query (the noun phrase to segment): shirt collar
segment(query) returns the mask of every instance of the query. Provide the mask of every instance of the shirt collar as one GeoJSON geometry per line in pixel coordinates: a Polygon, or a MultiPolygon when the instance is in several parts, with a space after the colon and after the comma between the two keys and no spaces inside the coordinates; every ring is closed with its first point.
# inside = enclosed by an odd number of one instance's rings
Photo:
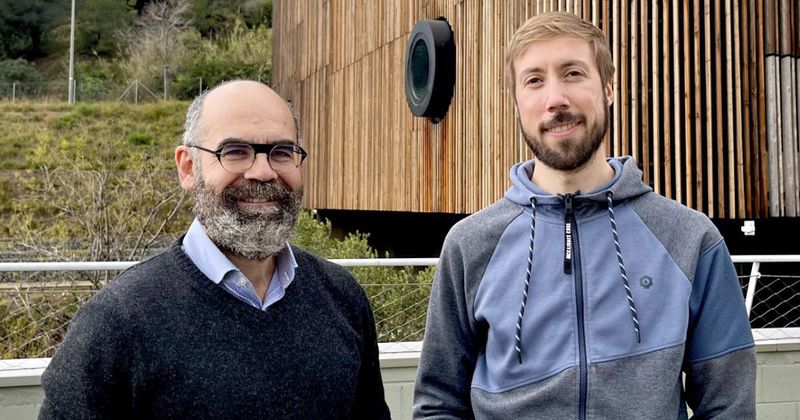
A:
{"type": "MultiPolygon", "coordinates": [[[[219,284],[228,272],[234,271],[239,272],[238,268],[227,258],[211,240],[206,233],[199,220],[195,218],[184,237],[182,244],[184,251],[198,268],[202,272],[215,283],[219,284]]],[[[277,276],[273,275],[273,279],[277,278],[283,288],[287,287],[294,278],[295,270],[297,263],[291,248],[287,242],[285,247],[276,255],[276,271],[277,276]]]]}

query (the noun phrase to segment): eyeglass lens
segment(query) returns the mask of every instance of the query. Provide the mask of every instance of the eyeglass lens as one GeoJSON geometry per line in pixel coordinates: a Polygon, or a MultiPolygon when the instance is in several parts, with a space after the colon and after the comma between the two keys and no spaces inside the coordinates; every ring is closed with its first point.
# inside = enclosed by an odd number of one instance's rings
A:
{"type": "MultiPolygon", "coordinates": [[[[243,143],[241,144],[226,144],[219,152],[220,161],[223,167],[230,172],[239,173],[244,172],[250,168],[254,162],[256,153],[253,147],[248,144],[243,143]]],[[[268,160],[271,167],[275,171],[281,173],[288,173],[294,171],[301,164],[302,156],[292,145],[273,145],[268,152],[268,160]]]]}

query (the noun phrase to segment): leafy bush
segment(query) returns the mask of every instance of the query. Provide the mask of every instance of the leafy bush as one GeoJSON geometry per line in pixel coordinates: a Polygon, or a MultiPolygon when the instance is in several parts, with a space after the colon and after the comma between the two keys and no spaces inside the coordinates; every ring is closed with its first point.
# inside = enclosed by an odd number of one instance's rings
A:
{"type": "Polygon", "coordinates": [[[7,59],[0,61],[0,81],[7,82],[19,82],[29,84],[41,83],[45,80],[33,64],[21,58],[17,59],[7,59]]]}
{"type": "Polygon", "coordinates": [[[230,31],[216,38],[204,39],[198,39],[195,44],[191,46],[193,54],[185,56],[185,60],[181,65],[175,81],[172,85],[172,92],[178,99],[190,99],[198,94],[201,78],[204,88],[214,86],[225,80],[242,79],[260,80],[266,82],[270,81],[271,73],[272,36],[271,28],[264,24],[248,29],[241,20],[237,20],[230,31]]]}

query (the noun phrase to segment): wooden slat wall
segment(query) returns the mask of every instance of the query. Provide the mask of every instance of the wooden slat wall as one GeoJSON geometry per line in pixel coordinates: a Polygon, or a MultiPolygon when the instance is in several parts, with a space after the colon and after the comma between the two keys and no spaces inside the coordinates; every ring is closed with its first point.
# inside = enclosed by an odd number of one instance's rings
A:
{"type": "Polygon", "coordinates": [[[596,23],[610,39],[615,63],[615,93],[610,134],[605,149],[612,155],[633,155],[644,171],[645,179],[658,192],[717,218],[748,218],[798,214],[797,105],[798,73],[798,6],[791,0],[692,0],[687,2],[611,0],[274,0],[273,86],[298,107],[303,141],[311,153],[306,168],[306,206],[313,208],[465,213],[475,212],[501,197],[509,185],[508,170],[513,163],[532,157],[518,133],[513,103],[505,87],[504,50],[516,28],[530,16],[554,10],[569,11],[596,23]],[[454,97],[447,115],[438,125],[411,115],[404,100],[404,67],[408,36],[416,21],[444,16],[453,28],[456,44],[457,73],[454,97]],[[794,117],[794,129],[767,123],[794,117]]]}

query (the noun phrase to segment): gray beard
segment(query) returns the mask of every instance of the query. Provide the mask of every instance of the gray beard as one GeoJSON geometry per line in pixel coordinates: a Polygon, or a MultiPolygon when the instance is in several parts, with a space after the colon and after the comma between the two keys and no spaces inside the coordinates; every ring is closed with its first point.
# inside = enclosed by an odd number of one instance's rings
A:
{"type": "MultiPolygon", "coordinates": [[[[562,171],[572,171],[582,167],[587,163],[602,144],[608,128],[609,108],[606,100],[605,113],[603,118],[589,127],[585,136],[577,141],[571,139],[560,142],[560,148],[551,148],[544,144],[540,137],[529,132],[522,126],[521,119],[517,119],[523,137],[538,161],[551,168],[562,171]]],[[[549,123],[563,123],[581,120],[585,121],[584,116],[560,111],[549,123]]],[[[537,132],[542,132],[540,125],[537,132]]]]}
{"type": "Polygon", "coordinates": [[[291,235],[300,210],[303,193],[302,189],[298,191],[292,191],[280,181],[263,182],[246,180],[241,178],[225,188],[222,192],[216,193],[205,187],[203,176],[196,168],[197,178],[192,194],[194,203],[193,212],[204,228],[209,238],[224,252],[249,260],[264,260],[279,253],[285,246],[291,235]],[[278,201],[279,206],[256,209],[241,209],[236,202],[243,199],[261,199],[278,201]]]}

